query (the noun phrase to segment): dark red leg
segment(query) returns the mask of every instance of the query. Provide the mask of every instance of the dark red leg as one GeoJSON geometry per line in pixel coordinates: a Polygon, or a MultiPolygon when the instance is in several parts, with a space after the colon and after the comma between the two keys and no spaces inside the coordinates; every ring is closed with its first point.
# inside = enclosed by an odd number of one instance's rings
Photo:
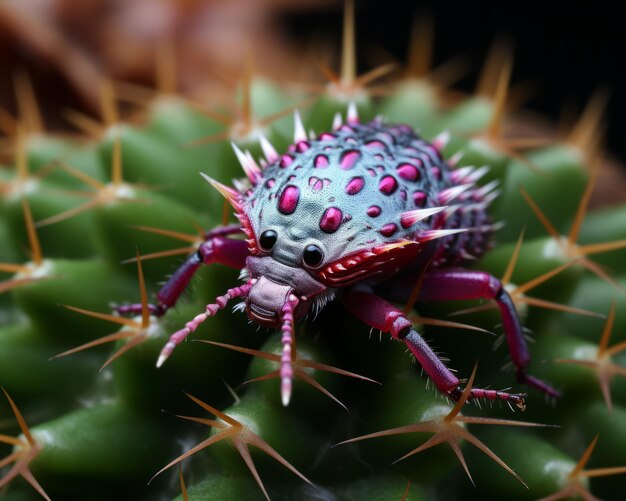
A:
{"type": "MultiPolygon", "coordinates": [[[[372,293],[359,290],[352,290],[345,295],[344,302],[348,310],[365,323],[375,328],[388,333],[394,338],[403,341],[441,392],[456,400],[460,398],[463,390],[459,387],[459,379],[450,371],[413,327],[411,323],[403,312],[394,306],[372,293]]],[[[511,402],[521,408],[524,407],[524,394],[513,394],[491,390],[471,388],[469,399],[486,398],[492,400],[499,400],[511,402]]]]}
{"type": "MultiPolygon", "coordinates": [[[[244,268],[249,253],[245,240],[228,239],[225,235],[233,234],[238,229],[231,227],[223,227],[206,233],[206,241],[201,244],[196,252],[188,257],[185,261],[168,280],[157,294],[157,305],[150,305],[151,313],[157,316],[161,316],[174,305],[189,283],[200,266],[215,263],[238,269],[244,268]]],[[[117,311],[121,314],[137,314],[141,312],[141,304],[131,304],[118,307],[117,311]]]]}
{"type": "Polygon", "coordinates": [[[511,297],[498,279],[485,272],[452,269],[450,270],[437,270],[429,272],[425,275],[421,286],[418,301],[438,301],[478,299],[482,298],[495,300],[500,310],[503,323],[503,328],[509,348],[511,358],[516,369],[516,375],[518,380],[547,394],[556,397],[560,396],[559,392],[546,383],[525,373],[525,369],[530,360],[527,343],[523,333],[523,329],[511,297]]]}

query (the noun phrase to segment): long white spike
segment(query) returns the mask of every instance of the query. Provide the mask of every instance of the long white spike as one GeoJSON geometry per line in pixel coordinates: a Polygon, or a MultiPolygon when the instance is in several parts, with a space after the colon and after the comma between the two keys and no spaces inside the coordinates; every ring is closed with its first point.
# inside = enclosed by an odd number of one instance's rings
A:
{"type": "Polygon", "coordinates": [[[279,159],[279,155],[275,148],[263,134],[259,134],[259,140],[260,144],[265,157],[270,164],[275,161],[279,159]]]}
{"type": "Polygon", "coordinates": [[[338,130],[343,124],[343,120],[340,112],[338,112],[334,115],[332,125],[332,130],[338,130]]]}
{"type": "Polygon", "coordinates": [[[476,190],[476,192],[479,196],[483,197],[487,195],[494,190],[499,186],[499,180],[494,180],[476,190]]]}
{"type": "Polygon", "coordinates": [[[489,172],[489,167],[485,165],[475,170],[467,176],[466,181],[470,183],[474,183],[481,179],[481,178],[489,172]]]}
{"type": "Polygon", "coordinates": [[[453,170],[450,175],[452,180],[456,183],[461,183],[474,171],[475,167],[473,166],[466,166],[453,170]]]}
{"type": "Polygon", "coordinates": [[[467,231],[467,227],[463,229],[436,230],[427,230],[419,233],[417,240],[420,243],[428,242],[428,241],[467,231]]]}
{"type": "Polygon", "coordinates": [[[474,187],[474,183],[468,183],[470,184],[465,184],[451,187],[443,190],[438,194],[438,198],[439,202],[443,204],[447,204],[458,197],[461,194],[469,189],[474,187]]]}
{"type": "Polygon", "coordinates": [[[360,119],[358,114],[358,110],[356,104],[352,101],[351,101],[348,106],[347,112],[347,116],[346,120],[348,124],[351,124],[360,123],[360,119]]]}
{"type": "Polygon", "coordinates": [[[450,139],[450,135],[449,131],[446,130],[441,133],[433,140],[432,145],[435,148],[439,151],[443,150],[448,143],[450,139]]]}
{"type": "Polygon", "coordinates": [[[457,166],[464,155],[464,151],[458,151],[453,156],[452,155],[448,161],[448,165],[452,167],[456,167],[457,166]]]}
{"type": "Polygon", "coordinates": [[[401,223],[403,227],[407,228],[420,221],[428,217],[443,211],[447,209],[447,206],[440,207],[436,207],[423,209],[419,209],[405,212],[401,215],[401,223]]]}
{"type": "Polygon", "coordinates": [[[307,135],[300,115],[298,111],[299,110],[295,110],[294,115],[294,143],[298,143],[298,142],[307,140],[307,135]]]}
{"type": "Polygon", "coordinates": [[[245,155],[233,141],[231,145],[236,155],[238,160],[244,171],[246,175],[252,184],[256,185],[259,180],[261,176],[261,172],[260,168],[252,157],[248,150],[245,155]]]}

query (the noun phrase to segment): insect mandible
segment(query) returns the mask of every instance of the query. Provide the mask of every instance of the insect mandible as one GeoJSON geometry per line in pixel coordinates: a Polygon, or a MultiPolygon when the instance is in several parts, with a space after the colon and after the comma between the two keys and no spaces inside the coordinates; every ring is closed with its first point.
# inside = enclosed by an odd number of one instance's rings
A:
{"type": "MultiPolygon", "coordinates": [[[[498,279],[486,272],[466,270],[463,266],[489,249],[494,228],[486,209],[497,194],[495,181],[479,187],[476,183],[488,168],[452,168],[453,161],[444,161],[441,152],[448,138],[445,132],[429,144],[406,125],[389,125],[378,118],[361,124],[355,105],[349,105],[345,123],[338,113],[330,131],[309,138],[296,111],[294,142],[282,156],[263,136],[260,141],[265,157],[260,167],[250,153],[233,147],[248,181],[234,189],[201,174],[230,202],[241,225],[221,227],[207,233],[199,249],[184,262],[157,294],[157,305],[151,305],[152,314],[162,315],[175,304],[199,266],[217,263],[241,270],[244,284],[233,287],[169,338],[156,363],[159,368],[176,348],[197,326],[236,298],[244,302],[246,315],[255,323],[282,331],[280,386],[282,402],[288,406],[292,390],[292,351],[295,321],[304,317],[311,309],[321,309],[328,301],[338,299],[360,320],[404,343],[443,395],[456,399],[463,395],[459,380],[445,365],[415,329],[405,313],[377,294],[379,290],[393,291],[392,301],[406,300],[417,280],[422,280],[417,301],[484,299],[495,300],[502,316],[503,328],[517,380],[554,397],[560,394],[549,385],[525,372],[530,358],[521,323],[510,296],[498,279]],[[230,238],[243,231],[245,239],[230,238]]],[[[468,398],[506,401],[524,409],[524,394],[472,388],[468,398]]],[[[119,307],[120,314],[139,311],[140,304],[119,307]]]]}

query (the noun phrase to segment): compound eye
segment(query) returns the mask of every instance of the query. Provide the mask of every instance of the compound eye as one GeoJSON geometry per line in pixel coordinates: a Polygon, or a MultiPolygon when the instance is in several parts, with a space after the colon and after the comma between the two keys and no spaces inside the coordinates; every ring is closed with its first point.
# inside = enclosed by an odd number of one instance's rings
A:
{"type": "Polygon", "coordinates": [[[321,250],[318,246],[311,244],[306,247],[303,253],[303,258],[304,264],[311,267],[315,267],[321,263],[323,258],[323,254],[321,250]]]}
{"type": "Polygon", "coordinates": [[[272,230],[265,230],[261,235],[259,241],[261,248],[266,251],[270,251],[276,243],[277,239],[277,233],[272,230]]]}

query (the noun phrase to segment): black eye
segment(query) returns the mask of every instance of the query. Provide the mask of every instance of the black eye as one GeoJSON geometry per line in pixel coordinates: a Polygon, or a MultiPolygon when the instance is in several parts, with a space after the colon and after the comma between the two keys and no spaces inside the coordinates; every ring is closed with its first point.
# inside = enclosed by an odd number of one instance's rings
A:
{"type": "Polygon", "coordinates": [[[259,241],[260,245],[263,250],[268,251],[272,249],[275,244],[277,240],[277,233],[272,230],[265,230],[261,235],[259,241]]]}
{"type": "Polygon", "coordinates": [[[310,245],[305,248],[303,255],[303,260],[305,264],[312,267],[316,266],[322,262],[323,256],[322,252],[318,246],[314,245],[310,245]]]}

